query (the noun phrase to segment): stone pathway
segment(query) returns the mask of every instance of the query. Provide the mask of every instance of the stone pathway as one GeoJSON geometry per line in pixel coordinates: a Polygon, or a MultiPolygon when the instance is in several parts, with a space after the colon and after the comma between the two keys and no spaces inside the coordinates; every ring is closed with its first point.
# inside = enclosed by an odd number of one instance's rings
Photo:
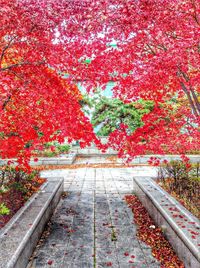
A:
{"type": "Polygon", "coordinates": [[[56,211],[51,220],[52,224],[50,234],[44,242],[42,246],[36,249],[35,255],[37,256],[28,267],[43,268],[49,267],[60,268],[98,268],[102,267],[127,268],[148,268],[146,267],[155,268],[160,267],[159,263],[152,257],[150,248],[136,238],[136,227],[133,223],[133,215],[131,211],[127,206],[123,199],[124,195],[132,192],[132,177],[145,175],[150,176],[155,176],[156,172],[154,169],[147,167],[137,167],[133,168],[111,168],[107,169],[103,168],[86,168],[70,170],[56,170],[43,172],[42,176],[64,177],[67,196],[62,199],[58,206],[56,211]]]}

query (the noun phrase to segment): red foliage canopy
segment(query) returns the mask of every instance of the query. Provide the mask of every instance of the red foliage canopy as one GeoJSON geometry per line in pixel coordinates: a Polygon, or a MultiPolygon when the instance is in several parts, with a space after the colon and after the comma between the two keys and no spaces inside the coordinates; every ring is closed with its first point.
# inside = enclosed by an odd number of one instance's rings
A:
{"type": "Polygon", "coordinates": [[[60,13],[58,17],[54,16],[54,12],[59,12],[59,4],[54,11],[53,6],[55,1],[17,1],[0,1],[1,10],[0,11],[2,25],[0,29],[0,57],[1,61],[0,76],[0,140],[0,154],[4,157],[18,157],[20,164],[26,164],[33,149],[49,141],[56,140],[62,142],[66,136],[70,142],[72,139],[79,140],[84,144],[87,145],[96,139],[91,125],[81,110],[80,103],[81,96],[76,86],[68,79],[64,79],[62,75],[58,72],[62,67],[66,55],[65,50],[65,46],[55,42],[55,33],[57,25],[64,22],[60,13]]]}
{"type": "Polygon", "coordinates": [[[155,103],[153,111],[143,117],[144,126],[133,133],[127,133],[125,125],[110,135],[110,142],[123,154],[132,156],[150,151],[161,153],[168,151],[181,153],[189,149],[199,149],[198,141],[200,137],[199,128],[200,105],[198,95],[200,91],[200,15],[200,2],[193,0],[141,0],[137,1],[127,0],[72,1],[52,0],[14,0],[8,1],[0,0],[0,12],[2,25],[0,29],[0,90],[1,96],[0,103],[1,107],[0,120],[0,147],[1,155],[8,157],[19,155],[29,155],[34,146],[56,138],[62,141],[65,136],[70,139],[79,139],[88,144],[96,139],[89,121],[82,112],[78,102],[81,97],[74,83],[80,79],[89,90],[100,83],[104,85],[111,80],[115,81],[114,95],[120,98],[126,102],[130,102],[141,98],[151,100],[155,103]],[[69,77],[64,79],[61,73],[68,73],[69,77]],[[87,64],[85,60],[91,58],[91,63],[87,64]],[[116,43],[116,47],[111,46],[112,42],[116,43]]]}

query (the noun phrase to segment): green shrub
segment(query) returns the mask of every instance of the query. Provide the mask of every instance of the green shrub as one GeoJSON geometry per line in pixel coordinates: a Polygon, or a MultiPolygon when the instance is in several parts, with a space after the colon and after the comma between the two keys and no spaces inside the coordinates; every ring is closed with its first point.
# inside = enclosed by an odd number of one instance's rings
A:
{"type": "Polygon", "coordinates": [[[9,207],[8,209],[7,206],[3,203],[1,203],[0,206],[0,215],[9,215],[10,211],[9,207]]]}
{"type": "Polygon", "coordinates": [[[22,183],[24,182],[15,182],[15,181],[11,183],[10,188],[12,188],[19,192],[20,192],[25,195],[27,192],[27,188],[26,190],[24,183],[26,182],[22,183]]]}
{"type": "Polygon", "coordinates": [[[54,141],[55,142],[50,142],[45,144],[44,146],[44,150],[42,151],[38,150],[37,153],[40,155],[42,155],[46,157],[53,157],[63,153],[68,153],[71,147],[69,144],[59,144],[58,142],[54,141]],[[53,147],[53,150],[50,149],[53,147]]]}
{"type": "Polygon", "coordinates": [[[9,188],[4,185],[3,184],[0,188],[0,194],[6,193],[9,189],[7,189],[9,188]]]}
{"type": "Polygon", "coordinates": [[[58,155],[58,151],[57,150],[53,151],[49,150],[47,150],[43,152],[44,157],[52,157],[58,155]]]}
{"type": "Polygon", "coordinates": [[[53,146],[54,146],[52,142],[47,142],[49,143],[45,143],[44,146],[47,150],[48,149],[53,146]]]}
{"type": "Polygon", "coordinates": [[[57,145],[56,147],[59,151],[61,153],[65,153],[69,152],[70,148],[70,145],[57,145]]]}

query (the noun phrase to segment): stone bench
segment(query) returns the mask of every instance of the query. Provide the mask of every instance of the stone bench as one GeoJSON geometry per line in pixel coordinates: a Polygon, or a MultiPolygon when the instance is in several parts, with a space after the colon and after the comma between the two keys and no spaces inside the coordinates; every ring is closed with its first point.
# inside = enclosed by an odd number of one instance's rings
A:
{"type": "Polygon", "coordinates": [[[154,220],[156,224],[162,228],[164,233],[168,240],[171,244],[180,258],[184,263],[186,268],[200,268],[200,221],[165,191],[160,187],[151,179],[143,177],[138,178],[134,178],[134,191],[149,213],[154,220]]]}

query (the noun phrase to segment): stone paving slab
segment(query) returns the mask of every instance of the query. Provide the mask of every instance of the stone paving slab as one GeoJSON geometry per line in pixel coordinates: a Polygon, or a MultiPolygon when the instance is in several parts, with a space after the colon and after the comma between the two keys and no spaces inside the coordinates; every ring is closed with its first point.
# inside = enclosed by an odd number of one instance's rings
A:
{"type": "Polygon", "coordinates": [[[146,267],[156,268],[160,267],[159,263],[152,257],[150,248],[137,239],[136,234],[136,227],[133,223],[133,216],[132,212],[127,206],[123,198],[125,194],[132,193],[133,187],[133,174],[135,175],[149,171],[155,176],[155,170],[148,169],[143,171],[139,168],[131,169],[123,169],[83,168],[74,170],[54,170],[42,172],[42,176],[55,176],[64,177],[66,196],[59,204],[56,211],[51,220],[51,229],[50,234],[39,248],[34,253],[35,258],[30,262],[28,267],[35,268],[47,267],[60,268],[81,268],[113,267],[126,268],[148,268],[146,267]]]}

